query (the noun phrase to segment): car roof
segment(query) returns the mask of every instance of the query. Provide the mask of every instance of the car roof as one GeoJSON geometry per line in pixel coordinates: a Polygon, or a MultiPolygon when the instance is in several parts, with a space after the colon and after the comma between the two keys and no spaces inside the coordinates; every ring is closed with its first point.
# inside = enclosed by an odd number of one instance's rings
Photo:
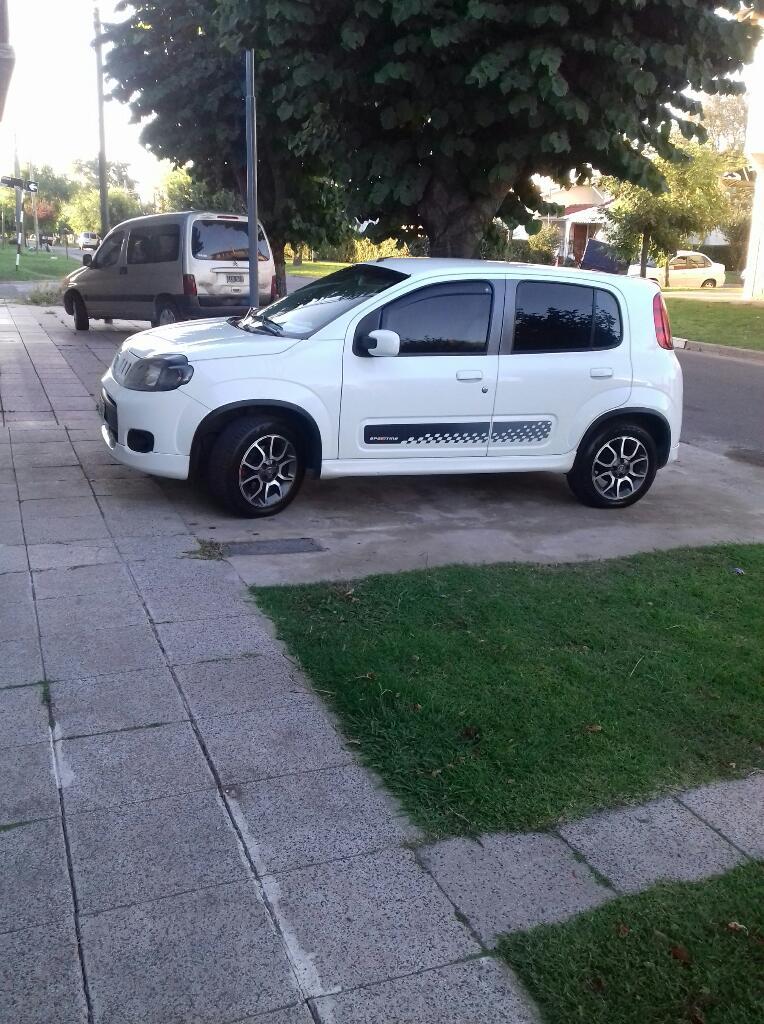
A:
{"type": "Polygon", "coordinates": [[[656,287],[655,283],[644,279],[612,274],[602,271],[583,270],[567,267],[556,267],[544,264],[473,259],[416,257],[388,257],[373,261],[365,261],[370,265],[387,267],[413,277],[423,277],[444,273],[498,273],[502,275],[515,276],[532,272],[533,276],[557,279],[561,282],[583,285],[603,284],[608,285],[617,284],[624,287],[647,287],[654,291],[656,287]]]}

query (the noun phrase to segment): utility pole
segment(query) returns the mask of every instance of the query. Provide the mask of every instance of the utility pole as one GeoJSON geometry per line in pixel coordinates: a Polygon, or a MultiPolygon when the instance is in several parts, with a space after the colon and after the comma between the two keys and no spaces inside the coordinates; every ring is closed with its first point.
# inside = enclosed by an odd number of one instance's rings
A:
{"type": "MultiPolygon", "coordinates": [[[[23,193],[21,188],[16,185],[15,192],[15,212],[17,236],[17,248],[15,264],[17,274],[20,268],[20,260],[23,232],[23,193]]],[[[20,179],[20,169],[17,145],[14,139],[14,173],[16,178],[20,179]]]]}
{"type": "MultiPolygon", "coordinates": [[[[39,227],[37,211],[37,194],[35,191],[32,195],[32,209],[34,221],[34,229],[36,242],[35,253],[39,255],[40,245],[39,227]]],[[[29,172],[29,177],[34,178],[34,169],[30,165],[29,172]]]]}
{"type": "Polygon", "coordinates": [[[257,147],[255,81],[255,50],[246,50],[246,134],[247,156],[247,200],[249,251],[249,284],[250,306],[256,309],[259,305],[259,293],[258,272],[259,268],[258,249],[259,222],[258,217],[257,182],[257,147]]]}
{"type": "Polygon", "coordinates": [[[99,174],[100,209],[101,227],[101,238],[105,237],[109,230],[108,190],[105,145],[104,101],[101,25],[98,7],[94,7],[94,25],[95,39],[94,43],[96,55],[99,124],[99,156],[98,160],[99,174]]]}

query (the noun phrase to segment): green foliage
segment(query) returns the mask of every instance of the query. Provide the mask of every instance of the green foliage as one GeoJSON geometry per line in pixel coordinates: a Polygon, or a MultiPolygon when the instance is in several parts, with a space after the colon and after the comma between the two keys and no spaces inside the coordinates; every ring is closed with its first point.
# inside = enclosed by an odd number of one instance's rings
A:
{"type": "Polygon", "coordinates": [[[494,218],[484,234],[480,244],[480,257],[484,259],[547,264],[552,264],[560,242],[559,230],[553,225],[544,225],[534,234],[525,239],[513,239],[511,229],[499,218],[494,218]]]}
{"type": "Polygon", "coordinates": [[[723,186],[725,197],[725,210],[719,225],[729,241],[731,260],[730,269],[739,270],[745,266],[752,213],[754,190],[754,182],[746,178],[724,179],[723,186]]]}
{"type": "Polygon", "coordinates": [[[193,210],[220,212],[246,213],[246,202],[240,193],[230,189],[210,190],[202,184],[194,180],[186,168],[174,168],[164,179],[162,190],[158,199],[158,212],[171,212],[193,210]]]}
{"type": "Polygon", "coordinates": [[[686,87],[713,93],[741,92],[743,87],[734,77],[750,58],[760,30],[751,23],[718,17],[719,6],[734,14],[739,0],[667,0],[659,5],[645,0],[561,0],[551,3],[418,0],[302,0],[217,0],[218,27],[233,53],[254,45],[271,68],[272,98],[293,151],[323,158],[333,169],[333,179],[349,183],[351,216],[380,218],[380,232],[397,237],[403,225],[415,225],[429,238],[433,255],[475,255],[484,232],[496,214],[509,223],[528,223],[541,205],[532,177],[536,172],[562,181],[571,170],[586,176],[592,167],[642,186],[661,187],[660,169],[648,157],[653,150],[667,160],[677,155],[670,133],[676,120],[685,138],[704,137],[696,118],[701,106],[686,87]]]}
{"type": "MultiPolygon", "coordinates": [[[[243,53],[224,50],[216,30],[214,15],[218,0],[137,0],[117,6],[128,15],[122,23],[108,27],[107,38],[113,44],[106,58],[106,70],[113,84],[112,95],[130,106],[135,120],[144,122],[141,140],[156,156],[188,168],[194,184],[217,197],[225,190],[246,197],[246,145],[243,53]]],[[[283,106],[283,96],[277,94],[274,75],[279,63],[267,48],[259,51],[256,63],[258,99],[258,170],[259,214],[269,236],[283,287],[283,248],[286,242],[318,244],[339,239],[347,222],[341,188],[327,180],[323,165],[316,157],[306,157],[290,149],[279,111],[283,106]]],[[[261,3],[251,8],[256,14],[264,9],[261,3]]]]}
{"type": "MultiPolygon", "coordinates": [[[[75,193],[71,200],[62,207],[61,216],[74,233],[100,230],[100,196],[97,188],[85,187],[75,193]]],[[[141,215],[143,211],[139,199],[133,194],[118,188],[111,188],[108,193],[108,203],[110,222],[112,227],[129,218],[141,215]]]]}
{"type": "Polygon", "coordinates": [[[406,243],[394,238],[387,238],[376,242],[367,237],[354,234],[349,234],[347,238],[337,246],[322,250],[322,256],[328,259],[346,263],[354,263],[374,260],[389,257],[403,257],[411,255],[406,243]]]}
{"type": "MultiPolygon", "coordinates": [[[[125,162],[106,161],[107,188],[121,189],[130,193],[136,193],[136,183],[129,173],[129,164],[125,162]]],[[[99,161],[97,157],[89,160],[78,159],[73,162],[73,170],[80,185],[88,188],[98,188],[100,183],[99,174],[99,161]]]]}
{"type": "Polygon", "coordinates": [[[532,257],[532,262],[549,265],[553,263],[561,241],[560,228],[550,224],[544,224],[539,231],[529,236],[529,246],[532,257]]]}
{"type": "Polygon", "coordinates": [[[686,243],[691,235],[704,234],[721,224],[727,211],[727,204],[721,182],[723,159],[713,148],[695,143],[676,143],[682,160],[670,161],[659,156],[655,160],[656,169],[665,181],[664,190],[656,193],[640,186],[611,179],[603,182],[604,189],[615,195],[615,203],[607,210],[609,240],[629,259],[636,258],[642,239],[647,236],[652,254],[664,258],[686,243]]]}

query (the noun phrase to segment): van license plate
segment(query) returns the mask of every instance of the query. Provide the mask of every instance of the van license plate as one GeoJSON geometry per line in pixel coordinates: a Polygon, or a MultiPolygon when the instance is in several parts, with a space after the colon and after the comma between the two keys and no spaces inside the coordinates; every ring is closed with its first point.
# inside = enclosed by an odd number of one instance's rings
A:
{"type": "Polygon", "coordinates": [[[226,276],[226,280],[227,284],[242,284],[244,279],[242,275],[230,274],[226,276]]]}

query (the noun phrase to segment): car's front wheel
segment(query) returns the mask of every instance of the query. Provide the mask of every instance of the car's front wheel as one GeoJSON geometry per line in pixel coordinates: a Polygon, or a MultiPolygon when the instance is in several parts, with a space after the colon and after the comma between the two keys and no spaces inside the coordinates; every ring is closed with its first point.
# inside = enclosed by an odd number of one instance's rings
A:
{"type": "Polygon", "coordinates": [[[212,494],[225,508],[236,515],[257,518],[273,515],[283,510],[296,496],[304,476],[305,466],[302,443],[297,433],[289,423],[276,417],[263,415],[242,417],[229,424],[216,439],[210,453],[207,465],[207,477],[212,494]]]}
{"type": "Polygon", "coordinates": [[[653,482],[657,469],[657,452],[654,439],[647,430],[635,423],[623,421],[606,425],[597,431],[579,448],[573,468],[567,475],[569,485],[574,495],[585,504],[600,508],[622,508],[637,502],[646,494],[653,482]]]}
{"type": "Polygon", "coordinates": [[[74,326],[77,331],[85,331],[89,330],[89,318],[85,302],[79,294],[75,293],[72,298],[72,306],[74,321],[74,326]]]}
{"type": "Polygon", "coordinates": [[[708,279],[702,282],[701,288],[714,288],[718,285],[715,279],[708,279]]]}

